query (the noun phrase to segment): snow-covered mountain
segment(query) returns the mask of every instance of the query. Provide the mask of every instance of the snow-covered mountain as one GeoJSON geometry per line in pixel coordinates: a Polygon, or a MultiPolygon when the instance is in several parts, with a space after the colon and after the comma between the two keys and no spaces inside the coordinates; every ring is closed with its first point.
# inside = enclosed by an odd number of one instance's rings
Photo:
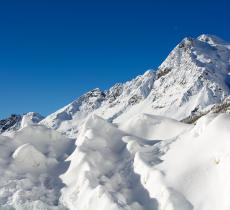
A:
{"type": "Polygon", "coordinates": [[[230,44],[214,36],[208,35],[202,35],[197,38],[186,38],[174,48],[165,61],[161,64],[157,70],[150,70],[134,79],[123,84],[116,84],[108,90],[104,91],[97,89],[90,91],[65,107],[45,118],[41,123],[47,126],[55,129],[72,137],[76,137],[79,129],[89,115],[94,113],[112,122],[118,123],[138,113],[144,113],[162,115],[173,118],[178,120],[182,120],[190,116],[208,109],[215,104],[223,101],[226,96],[230,93],[229,87],[230,81],[230,44]]]}
{"type": "Polygon", "coordinates": [[[11,116],[5,119],[0,120],[0,134],[7,135],[9,135],[14,132],[28,125],[29,124],[36,124],[40,122],[44,117],[37,113],[33,112],[31,112],[21,115],[12,114],[11,116]]]}
{"type": "Polygon", "coordinates": [[[148,71],[143,75],[138,77],[131,81],[127,82],[124,84],[117,84],[108,90],[107,91],[103,91],[98,88],[88,92],[71,103],[65,107],[50,115],[40,122],[47,126],[55,129],[72,137],[76,137],[78,131],[80,126],[84,123],[87,117],[94,112],[97,111],[98,114],[105,117],[111,121],[116,118],[122,113],[126,111],[129,107],[133,106],[141,101],[147,97],[152,88],[153,82],[156,74],[152,71],[148,71]]]}
{"type": "Polygon", "coordinates": [[[20,127],[20,123],[22,118],[21,115],[12,114],[11,116],[5,119],[0,120],[0,133],[2,133],[12,130],[16,130],[20,127]]]}
{"type": "Polygon", "coordinates": [[[0,122],[0,210],[155,210],[229,210],[230,202],[229,196],[230,188],[229,176],[230,154],[230,116],[226,113],[230,113],[230,44],[214,36],[208,35],[202,35],[197,38],[185,38],[172,51],[163,63],[155,70],[150,70],[130,81],[114,85],[109,90],[103,91],[97,88],[83,95],[68,105],[43,119],[39,114],[31,112],[23,115],[14,115],[0,122]]]}

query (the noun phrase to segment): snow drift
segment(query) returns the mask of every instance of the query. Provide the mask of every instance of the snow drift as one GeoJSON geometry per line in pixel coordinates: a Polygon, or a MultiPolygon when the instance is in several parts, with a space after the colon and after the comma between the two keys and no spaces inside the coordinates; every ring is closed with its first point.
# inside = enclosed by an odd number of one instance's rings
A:
{"type": "MultiPolygon", "coordinates": [[[[230,172],[228,165],[230,164],[230,116],[225,114],[213,115],[206,116],[200,119],[195,126],[186,125],[182,126],[181,123],[166,118],[153,116],[142,116],[153,129],[155,125],[151,123],[154,119],[164,127],[170,130],[175,128],[181,131],[179,133],[175,133],[175,135],[169,134],[168,139],[148,140],[126,133],[130,128],[133,129],[133,124],[122,131],[110,123],[94,115],[87,120],[80,133],[79,138],[79,145],[69,158],[70,166],[65,174],[61,176],[66,186],[62,191],[62,201],[69,209],[88,210],[127,209],[134,210],[138,209],[155,210],[161,209],[170,210],[214,210],[218,209],[225,210],[229,209],[230,202],[229,198],[230,184],[229,180],[230,172]]],[[[161,133],[164,138],[167,130],[160,129],[161,133]]]]}
{"type": "Polygon", "coordinates": [[[74,148],[74,141],[65,137],[54,131],[43,126],[33,126],[28,126],[15,133],[13,137],[5,137],[0,135],[0,209],[5,210],[11,210],[40,209],[45,210],[56,209],[60,210],[65,208],[59,202],[60,190],[64,185],[58,176],[65,171],[68,166],[67,162],[65,160],[74,148]]]}

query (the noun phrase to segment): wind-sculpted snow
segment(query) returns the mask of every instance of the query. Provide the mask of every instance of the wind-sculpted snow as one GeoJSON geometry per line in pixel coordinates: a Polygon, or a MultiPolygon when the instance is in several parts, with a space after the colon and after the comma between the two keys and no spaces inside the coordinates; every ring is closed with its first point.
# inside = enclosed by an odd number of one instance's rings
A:
{"type": "Polygon", "coordinates": [[[64,185],[58,176],[67,170],[68,164],[65,160],[74,148],[74,143],[73,141],[62,136],[58,133],[43,126],[33,126],[28,126],[15,133],[11,138],[2,136],[0,134],[0,210],[28,210],[33,209],[48,210],[53,209],[62,210],[66,209],[59,202],[60,190],[64,185]]]}
{"type": "Polygon", "coordinates": [[[115,85],[108,90],[104,91],[97,89],[91,91],[81,97],[69,105],[45,118],[41,123],[55,129],[72,137],[77,137],[80,128],[90,114],[94,113],[114,123],[121,123],[133,116],[139,113],[144,113],[156,115],[161,115],[180,120],[182,120],[191,116],[195,116],[218,103],[220,103],[229,95],[230,79],[230,44],[214,36],[208,35],[202,35],[197,38],[184,38],[172,51],[163,63],[155,70],[150,70],[134,79],[123,84],[120,83],[115,85]]]}
{"type": "Polygon", "coordinates": [[[139,114],[120,124],[114,124],[95,115],[90,116],[82,126],[78,136],[76,149],[73,141],[50,129],[40,125],[30,125],[18,131],[11,137],[0,136],[0,209],[21,210],[29,209],[40,210],[153,210],[214,210],[218,209],[225,210],[229,209],[230,202],[229,198],[230,186],[229,178],[230,174],[229,166],[230,162],[230,114],[209,114],[200,118],[195,125],[182,123],[169,118],[145,114],[139,114]]]}
{"type": "Polygon", "coordinates": [[[225,210],[229,209],[230,201],[228,195],[230,188],[229,176],[230,174],[229,166],[230,160],[230,143],[229,139],[230,135],[229,129],[230,121],[230,116],[225,114],[218,115],[214,115],[206,116],[200,119],[194,129],[178,138],[171,146],[170,150],[164,155],[164,161],[157,167],[166,174],[166,180],[172,188],[176,189],[184,195],[193,204],[194,209],[205,210],[213,210],[220,209],[225,210]]]}
{"type": "MultiPolygon", "coordinates": [[[[149,162],[148,158],[153,157],[157,160],[152,161],[153,166],[161,161],[157,158],[161,154],[158,150],[159,140],[145,140],[131,135],[125,132],[120,130],[104,120],[94,115],[87,120],[79,135],[78,146],[69,159],[71,163],[67,172],[61,176],[66,186],[62,191],[62,200],[69,209],[88,210],[115,210],[119,209],[136,210],[181,209],[181,210],[192,209],[190,203],[185,199],[183,195],[168,188],[161,180],[160,176],[161,172],[157,170],[153,176],[156,183],[152,187],[151,191],[144,184],[142,178],[144,170],[152,170],[147,166],[149,162]],[[138,166],[142,168],[139,172],[138,166]]],[[[158,117],[155,119],[160,123],[166,123],[170,122],[171,129],[179,127],[182,133],[181,123],[158,117]]],[[[150,123],[148,129],[153,128],[154,130],[155,125],[150,123]]],[[[155,116],[149,117],[152,121],[155,116]]],[[[184,130],[188,128],[185,124],[184,130]]],[[[170,138],[173,135],[169,134],[170,138]]]]}
{"type": "Polygon", "coordinates": [[[154,139],[162,139],[160,140],[168,139],[174,137],[178,135],[185,130],[190,128],[191,126],[192,125],[185,124],[172,119],[167,118],[163,118],[159,116],[155,116],[147,114],[137,114],[123,122],[123,123],[119,124],[119,128],[127,132],[140,138],[143,138],[151,140],[154,139]]]}
{"type": "MultiPolygon", "coordinates": [[[[71,162],[68,171],[60,177],[66,185],[62,191],[62,195],[61,200],[68,209],[89,210],[110,210],[125,209],[134,210],[138,209],[151,210],[214,210],[218,209],[225,210],[229,209],[230,202],[229,198],[230,186],[229,178],[230,174],[229,166],[230,162],[230,126],[230,116],[226,114],[215,115],[211,114],[199,119],[196,125],[186,125],[166,118],[154,116],[139,116],[135,119],[146,119],[145,125],[153,129],[153,134],[158,132],[158,137],[160,137],[160,132],[164,139],[146,139],[137,137],[124,131],[130,129],[127,125],[122,131],[110,123],[94,115],[87,120],[80,132],[78,141],[79,145],[68,160],[71,162]],[[174,134],[166,131],[175,129],[181,131],[174,134]],[[153,123],[154,117],[158,124],[153,123]],[[160,128],[159,132],[156,128],[160,128]]],[[[133,129],[135,123],[130,126],[133,129]]]]}

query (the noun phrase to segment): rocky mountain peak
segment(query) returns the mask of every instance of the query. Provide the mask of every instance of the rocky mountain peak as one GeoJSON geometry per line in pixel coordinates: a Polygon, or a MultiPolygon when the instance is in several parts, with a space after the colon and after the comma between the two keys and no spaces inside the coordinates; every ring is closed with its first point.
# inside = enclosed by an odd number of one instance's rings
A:
{"type": "Polygon", "coordinates": [[[124,83],[118,83],[106,91],[102,91],[97,88],[81,96],[76,100],[70,104],[44,119],[41,123],[58,130],[71,136],[71,137],[76,135],[80,126],[90,114],[94,113],[113,122],[119,123],[137,113],[144,113],[162,115],[180,120],[184,119],[190,115],[202,112],[206,108],[222,101],[228,96],[230,92],[229,88],[230,80],[229,74],[230,70],[230,45],[215,36],[207,35],[202,35],[197,38],[186,37],[174,48],[162,64],[155,70],[147,70],[144,74],[124,83]]]}

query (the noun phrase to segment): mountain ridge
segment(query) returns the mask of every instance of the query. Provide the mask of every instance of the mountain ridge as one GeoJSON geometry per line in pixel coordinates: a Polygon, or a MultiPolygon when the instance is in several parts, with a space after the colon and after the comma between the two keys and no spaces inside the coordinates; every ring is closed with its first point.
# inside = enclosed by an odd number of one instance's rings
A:
{"type": "Polygon", "coordinates": [[[183,120],[196,112],[200,112],[208,107],[221,102],[229,95],[230,67],[229,63],[230,57],[230,45],[226,42],[215,36],[203,34],[197,38],[184,38],[171,52],[163,63],[155,70],[147,70],[144,74],[124,83],[117,83],[105,92],[97,88],[83,95],[65,107],[46,117],[41,123],[47,126],[55,129],[72,137],[76,137],[79,128],[85,120],[88,115],[94,113],[114,123],[119,123],[124,119],[137,113],[145,113],[163,115],[179,120],[183,120]]]}
{"type": "MultiPolygon", "coordinates": [[[[78,135],[78,131],[89,115],[94,113],[106,119],[111,122],[119,123],[128,117],[140,113],[144,113],[158,115],[162,115],[183,121],[200,115],[200,113],[204,113],[216,104],[221,104],[230,93],[230,44],[214,35],[203,34],[196,38],[186,37],[172,50],[162,64],[155,70],[151,69],[131,80],[124,83],[117,83],[107,90],[102,90],[96,88],[84,94],[66,106],[47,116],[43,119],[39,123],[49,127],[69,136],[74,138],[78,135]]],[[[15,123],[15,129],[21,127],[15,123]]],[[[2,129],[2,133],[6,132],[2,129]]]]}

